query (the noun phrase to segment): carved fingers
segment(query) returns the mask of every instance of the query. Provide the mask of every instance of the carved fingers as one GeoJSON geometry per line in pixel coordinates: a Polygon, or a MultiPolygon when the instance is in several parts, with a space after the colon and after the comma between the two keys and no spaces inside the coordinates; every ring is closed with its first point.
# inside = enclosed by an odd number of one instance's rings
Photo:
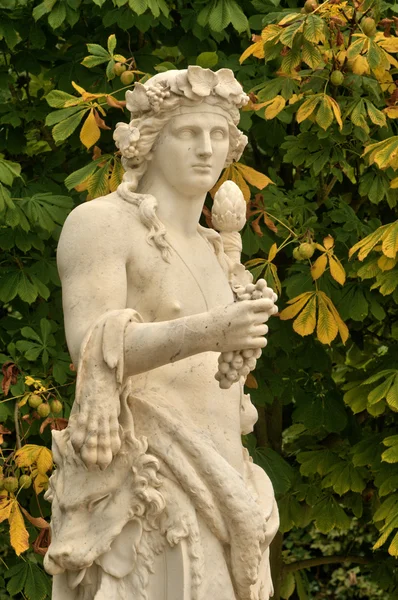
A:
{"type": "Polygon", "coordinates": [[[261,356],[262,349],[268,344],[265,337],[268,332],[267,322],[270,316],[277,313],[278,309],[275,304],[277,297],[272,289],[268,287],[264,279],[259,279],[256,284],[251,283],[236,289],[235,292],[238,302],[234,321],[236,325],[236,332],[241,334],[239,345],[242,351],[222,352],[219,358],[219,366],[215,377],[222,389],[227,389],[242,377],[246,377],[256,366],[257,359],[261,356]]]}
{"type": "Polygon", "coordinates": [[[80,455],[84,463],[88,468],[97,464],[101,469],[105,469],[111,463],[113,458],[118,452],[121,446],[121,430],[118,419],[118,407],[114,406],[107,406],[106,410],[100,411],[98,406],[89,411],[82,406],[82,410],[75,419],[70,421],[71,433],[71,442],[76,453],[80,455]]]}

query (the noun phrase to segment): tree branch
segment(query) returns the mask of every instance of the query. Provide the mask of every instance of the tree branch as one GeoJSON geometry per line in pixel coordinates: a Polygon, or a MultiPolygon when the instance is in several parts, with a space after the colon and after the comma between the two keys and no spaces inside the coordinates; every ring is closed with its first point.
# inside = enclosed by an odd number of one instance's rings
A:
{"type": "Polygon", "coordinates": [[[329,564],[340,563],[352,562],[358,564],[369,564],[374,561],[365,557],[357,556],[350,556],[332,555],[330,556],[319,557],[301,560],[296,562],[284,565],[283,570],[283,574],[317,566],[329,564]]]}

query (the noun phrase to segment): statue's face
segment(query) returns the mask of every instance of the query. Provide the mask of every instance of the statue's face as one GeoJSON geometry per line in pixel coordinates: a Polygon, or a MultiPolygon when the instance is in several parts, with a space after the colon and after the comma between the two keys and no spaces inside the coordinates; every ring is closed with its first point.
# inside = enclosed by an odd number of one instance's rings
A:
{"type": "Polygon", "coordinates": [[[217,181],[225,163],[229,148],[229,129],[227,119],[221,114],[200,111],[200,106],[196,112],[175,116],[169,121],[160,134],[154,149],[150,168],[152,177],[161,177],[167,184],[183,194],[190,196],[208,192],[217,181]]]}

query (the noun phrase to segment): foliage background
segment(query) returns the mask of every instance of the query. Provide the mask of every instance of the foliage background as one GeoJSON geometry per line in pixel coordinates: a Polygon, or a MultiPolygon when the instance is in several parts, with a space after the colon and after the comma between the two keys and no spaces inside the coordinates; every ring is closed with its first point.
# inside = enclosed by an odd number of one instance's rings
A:
{"type": "Polygon", "coordinates": [[[189,2],[157,0],[0,0],[0,249],[0,342],[4,395],[0,404],[2,484],[9,477],[20,479],[15,491],[0,491],[0,598],[46,599],[51,596],[49,579],[42,569],[42,557],[48,542],[49,506],[42,493],[52,466],[49,452],[51,428],[64,428],[72,402],[75,378],[64,341],[60,286],[55,264],[55,249],[62,223],[73,206],[116,188],[122,173],[111,135],[117,121],[128,121],[122,102],[131,75],[115,76],[114,67],[121,72],[126,65],[136,78],[162,70],[196,64],[213,68],[231,67],[252,99],[239,124],[251,141],[242,164],[226,173],[240,185],[248,200],[249,223],[244,232],[244,258],[256,277],[264,275],[280,294],[280,318],[271,319],[268,347],[248,383],[260,417],[254,433],[244,439],[255,460],[266,469],[273,481],[281,510],[281,530],[273,545],[271,558],[277,598],[396,598],[398,590],[396,559],[398,552],[398,435],[395,413],[398,409],[397,326],[398,274],[396,255],[398,248],[396,172],[396,101],[397,3],[328,0],[320,7],[312,0],[306,11],[294,0],[219,0],[189,2]],[[329,79],[333,70],[343,72],[343,83],[334,86],[329,79]],[[22,489],[20,475],[29,475],[34,485],[22,489]],[[366,30],[365,19],[374,19],[378,31],[366,30]]]}

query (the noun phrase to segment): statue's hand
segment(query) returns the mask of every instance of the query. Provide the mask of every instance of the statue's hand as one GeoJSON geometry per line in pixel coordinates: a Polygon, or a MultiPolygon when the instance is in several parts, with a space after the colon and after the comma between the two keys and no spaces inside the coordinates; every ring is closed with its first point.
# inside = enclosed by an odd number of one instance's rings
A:
{"type": "Polygon", "coordinates": [[[242,341],[238,350],[222,351],[219,357],[219,366],[215,377],[221,388],[227,389],[234,383],[238,382],[241,377],[246,377],[251,371],[255,369],[257,360],[261,355],[261,348],[265,347],[267,341],[264,337],[268,331],[268,327],[264,324],[271,315],[275,314],[279,310],[275,304],[277,297],[273,290],[267,286],[265,280],[261,279],[255,284],[251,284],[234,289],[238,302],[238,306],[241,307],[248,304],[249,309],[247,314],[246,323],[249,327],[243,330],[246,335],[242,335],[242,341]],[[248,300],[257,301],[256,306],[250,307],[248,300]],[[254,343],[249,346],[246,345],[252,339],[254,343]]]}
{"type": "Polygon", "coordinates": [[[70,420],[69,424],[71,431],[71,441],[76,453],[80,455],[84,463],[88,468],[97,464],[103,470],[111,463],[113,458],[118,452],[121,446],[121,428],[119,424],[118,416],[120,411],[120,404],[119,399],[113,398],[111,402],[107,402],[106,406],[103,406],[98,403],[93,406],[81,405],[81,411],[73,416],[70,420]]]}

